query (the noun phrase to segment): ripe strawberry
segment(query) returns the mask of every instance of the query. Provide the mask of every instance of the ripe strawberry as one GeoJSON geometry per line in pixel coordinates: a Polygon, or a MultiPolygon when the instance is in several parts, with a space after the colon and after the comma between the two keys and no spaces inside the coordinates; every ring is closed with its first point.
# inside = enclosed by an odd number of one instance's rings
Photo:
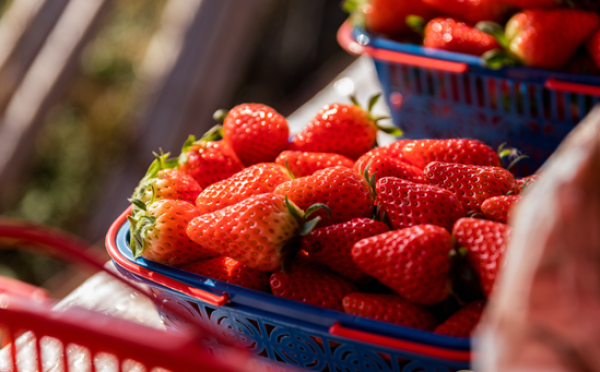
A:
{"type": "Polygon", "coordinates": [[[367,30],[371,32],[385,35],[394,36],[410,30],[404,21],[408,15],[416,15],[424,18],[429,19],[435,16],[436,12],[426,5],[420,0],[402,1],[394,0],[378,0],[360,1],[352,0],[345,2],[344,7],[346,11],[354,13],[354,18],[364,18],[364,22],[367,30]]]}
{"type": "Polygon", "coordinates": [[[451,18],[435,18],[426,24],[424,31],[424,36],[423,45],[430,48],[439,49],[479,56],[490,50],[501,48],[494,37],[462,22],[457,21],[451,18]]]}
{"type": "Polygon", "coordinates": [[[177,159],[168,159],[169,154],[159,155],[155,154],[156,158],[150,166],[146,174],[134,192],[133,198],[138,199],[145,203],[163,199],[182,200],[193,204],[196,198],[202,189],[194,179],[186,173],[174,168],[177,164],[177,159]]]}
{"type": "Polygon", "coordinates": [[[498,222],[505,223],[506,225],[508,219],[509,213],[513,205],[519,202],[522,196],[516,195],[502,195],[489,198],[484,201],[481,206],[481,210],[486,218],[498,222]]]}
{"type": "Polygon", "coordinates": [[[373,213],[374,198],[365,179],[348,168],[338,166],[317,171],[313,175],[296,179],[281,184],[275,189],[274,194],[285,195],[301,209],[307,209],[311,204],[320,203],[327,205],[331,211],[331,215],[328,219],[322,211],[318,212],[318,216],[324,217],[319,223],[320,227],[343,222],[359,217],[371,217],[373,213]]]}
{"type": "Polygon", "coordinates": [[[597,30],[592,36],[586,43],[586,47],[590,55],[596,64],[599,69],[600,67],[600,30],[597,30]]]}
{"type": "Polygon", "coordinates": [[[221,281],[260,291],[266,291],[269,287],[269,275],[263,272],[251,268],[238,262],[231,258],[222,256],[209,259],[192,262],[179,267],[180,269],[221,281]]]}
{"type": "Polygon", "coordinates": [[[435,186],[415,183],[395,178],[382,178],[376,184],[377,202],[380,211],[385,213],[394,229],[401,229],[412,226],[426,224],[441,226],[451,231],[454,222],[466,214],[457,196],[448,190],[435,186]]]}
{"type": "Polygon", "coordinates": [[[378,126],[377,121],[383,119],[371,116],[370,111],[379,97],[377,94],[370,100],[368,110],[362,109],[354,99],[354,105],[342,104],[338,103],[324,106],[301,132],[295,135],[288,149],[293,150],[311,152],[324,152],[340,154],[355,160],[374,146],[378,129],[399,136],[401,132],[396,128],[390,128],[378,126]]]}
{"type": "Polygon", "coordinates": [[[221,141],[214,142],[210,141],[195,141],[195,136],[190,136],[183,146],[181,154],[179,158],[179,169],[185,172],[194,178],[203,189],[216,182],[223,180],[242,170],[244,167],[235,154],[230,148],[221,141]]]}
{"type": "Polygon", "coordinates": [[[573,9],[529,9],[516,14],[509,20],[506,26],[505,35],[508,42],[508,50],[519,60],[527,66],[550,69],[559,69],[569,61],[577,49],[592,33],[600,23],[600,16],[596,13],[573,9]]]}
{"type": "Polygon", "coordinates": [[[412,304],[399,296],[394,294],[375,294],[354,292],[345,296],[343,300],[343,308],[346,313],[352,314],[381,321],[393,323],[409,327],[426,330],[432,330],[435,326],[435,318],[431,312],[427,309],[418,305],[412,304]]]}
{"type": "Polygon", "coordinates": [[[342,300],[346,294],[350,293],[356,290],[355,285],[341,277],[331,272],[316,269],[315,267],[295,263],[289,272],[285,273],[279,269],[271,275],[270,282],[272,293],[276,296],[285,298],[335,310],[342,311],[342,300]]]}
{"type": "Polygon", "coordinates": [[[449,254],[453,247],[452,237],[448,231],[443,228],[432,225],[419,225],[385,233],[362,240],[355,244],[351,252],[354,261],[361,270],[377,279],[383,284],[392,289],[405,299],[411,302],[424,305],[431,305],[441,302],[448,296],[447,285],[450,268],[449,254]]]}
{"type": "Polygon", "coordinates": [[[482,204],[485,200],[493,196],[505,195],[509,192],[515,192],[517,188],[516,180],[510,172],[502,168],[459,164],[453,163],[432,162],[424,170],[426,182],[447,189],[455,193],[467,212],[479,212],[482,204]]]}
{"type": "Polygon", "coordinates": [[[522,178],[517,180],[517,186],[519,193],[522,193],[530,187],[539,180],[540,176],[541,175],[530,175],[532,176],[524,177],[522,178]]]}
{"type": "Polygon", "coordinates": [[[263,162],[273,162],[279,153],[285,149],[288,144],[289,132],[288,124],[284,117],[273,109],[263,104],[241,104],[231,109],[225,118],[223,124],[223,141],[231,147],[244,165],[247,166],[263,162]]]}
{"type": "Polygon", "coordinates": [[[316,229],[302,239],[302,248],[309,253],[310,257],[328,266],[331,270],[355,283],[363,283],[369,281],[371,278],[360,270],[352,260],[350,252],[354,244],[362,239],[389,231],[387,225],[381,222],[366,218],[356,218],[346,222],[316,229]]]}
{"type": "Polygon", "coordinates": [[[354,162],[350,159],[342,155],[331,153],[321,153],[294,151],[282,151],[274,162],[280,165],[288,168],[291,173],[297,178],[311,175],[316,171],[336,166],[341,166],[349,168],[352,168],[354,162]]]}
{"type": "Polygon", "coordinates": [[[283,256],[291,247],[285,245],[299,234],[307,235],[317,222],[318,218],[313,219],[305,224],[305,220],[310,216],[315,207],[309,208],[306,214],[281,195],[269,193],[251,196],[240,202],[208,214],[196,217],[188,224],[187,233],[192,240],[218,255],[230,257],[243,264],[261,271],[271,271],[280,266],[283,256]]]}
{"type": "Polygon", "coordinates": [[[563,0],[502,0],[507,4],[513,7],[520,9],[545,8],[551,8],[558,7],[567,3],[563,0]]]}
{"type": "Polygon", "coordinates": [[[196,206],[200,215],[210,213],[223,208],[237,203],[253,195],[263,194],[273,192],[276,186],[284,182],[291,180],[291,178],[285,169],[278,165],[273,163],[261,163],[249,167],[224,180],[215,183],[208,187],[200,193],[195,201],[196,206]]]}
{"type": "Polygon", "coordinates": [[[507,10],[507,6],[498,0],[423,0],[424,3],[441,12],[465,21],[472,24],[482,21],[493,21],[498,22],[502,21],[507,10]]]}
{"type": "Polygon", "coordinates": [[[165,199],[159,200],[147,205],[138,199],[131,199],[132,203],[139,209],[135,216],[128,216],[131,232],[130,247],[134,258],[142,257],[148,260],[169,265],[178,265],[197,260],[216,256],[217,254],[191,241],[186,234],[186,228],[188,224],[198,213],[194,205],[184,201],[165,199]]]}
{"type": "Polygon", "coordinates": [[[386,155],[380,154],[367,153],[359,158],[354,164],[353,169],[359,174],[364,174],[366,169],[368,171],[364,176],[370,180],[375,174],[375,181],[385,177],[394,177],[418,183],[424,183],[423,170],[386,155]]]}
{"type": "Polygon", "coordinates": [[[452,315],[444,322],[435,328],[434,333],[457,337],[469,338],[477,324],[478,324],[486,304],[485,300],[477,300],[470,303],[452,315]]]}
{"type": "Polygon", "coordinates": [[[511,229],[508,225],[496,222],[479,219],[469,218],[463,218],[457,221],[453,229],[453,234],[459,247],[463,247],[467,249],[466,257],[471,266],[474,268],[480,278],[481,283],[484,294],[489,297],[498,273],[505,250],[511,235],[511,229]]]}
{"type": "Polygon", "coordinates": [[[500,161],[495,151],[490,147],[479,141],[468,139],[448,139],[444,140],[430,139],[416,140],[405,145],[402,149],[403,161],[411,164],[419,168],[423,169],[430,163],[436,161],[489,166],[500,166],[500,161]]]}

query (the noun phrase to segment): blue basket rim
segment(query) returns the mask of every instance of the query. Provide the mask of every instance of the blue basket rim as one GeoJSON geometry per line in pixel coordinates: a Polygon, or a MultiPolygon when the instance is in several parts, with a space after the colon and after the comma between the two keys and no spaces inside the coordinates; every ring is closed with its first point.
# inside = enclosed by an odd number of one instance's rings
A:
{"type": "Polygon", "coordinates": [[[365,318],[337,311],[301,303],[291,300],[278,297],[271,294],[250,289],[195,274],[173,267],[149,261],[142,258],[134,259],[129,248],[128,238],[130,222],[126,221],[119,227],[115,242],[119,253],[127,260],[137,265],[196,288],[218,295],[227,294],[231,300],[223,306],[242,308],[246,311],[257,311],[263,313],[269,313],[279,318],[283,317],[292,322],[298,322],[306,326],[312,327],[316,326],[326,331],[336,323],[358,330],[375,334],[452,350],[470,350],[472,342],[471,338],[460,338],[435,334],[431,332],[365,318]],[[264,302],[269,305],[268,309],[253,306],[264,302]]]}

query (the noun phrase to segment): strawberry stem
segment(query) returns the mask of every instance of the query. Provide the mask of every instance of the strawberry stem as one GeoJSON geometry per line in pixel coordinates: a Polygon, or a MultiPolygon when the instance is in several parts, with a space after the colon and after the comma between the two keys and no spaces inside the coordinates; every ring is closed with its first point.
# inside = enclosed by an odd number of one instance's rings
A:
{"type": "Polygon", "coordinates": [[[287,158],[284,162],[285,167],[287,171],[287,172],[291,179],[296,179],[295,175],[292,173],[289,167],[288,161],[287,158]]]}

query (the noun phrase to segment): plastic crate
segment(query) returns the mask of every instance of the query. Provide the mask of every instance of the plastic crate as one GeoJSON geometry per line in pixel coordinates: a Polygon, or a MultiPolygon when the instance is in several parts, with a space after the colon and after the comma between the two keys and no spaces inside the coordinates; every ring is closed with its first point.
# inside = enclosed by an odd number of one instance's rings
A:
{"type": "MultiPolygon", "coordinates": [[[[447,372],[470,368],[471,339],[437,335],[429,332],[372,320],[336,311],[305,304],[223,282],[139,258],[134,261],[129,246],[129,224],[126,217],[129,209],[115,221],[107,236],[107,249],[120,272],[134,280],[149,286],[159,299],[168,303],[175,303],[189,310],[190,314],[211,324],[231,339],[241,343],[255,354],[290,365],[316,371],[391,371],[414,372],[418,371],[447,372]]],[[[180,319],[167,315],[164,319],[169,326],[176,327],[181,325],[180,319]]]]}
{"type": "Polygon", "coordinates": [[[367,54],[373,59],[394,124],[403,130],[405,138],[475,138],[495,148],[503,143],[516,148],[530,157],[516,165],[515,174],[522,176],[533,173],[552,153],[567,134],[600,100],[600,77],[571,74],[539,69],[516,67],[493,70],[483,66],[479,57],[406,44],[370,35],[360,28],[354,28],[346,22],[338,32],[338,40],[341,46],[353,55],[367,54]]]}

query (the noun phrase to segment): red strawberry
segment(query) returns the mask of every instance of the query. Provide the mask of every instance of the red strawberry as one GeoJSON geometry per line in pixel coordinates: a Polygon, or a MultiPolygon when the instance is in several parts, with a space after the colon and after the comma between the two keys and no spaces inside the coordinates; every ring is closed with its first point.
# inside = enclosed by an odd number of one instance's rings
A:
{"type": "Polygon", "coordinates": [[[310,257],[326,265],[332,270],[338,274],[356,283],[363,283],[369,281],[371,278],[360,270],[352,260],[350,252],[354,244],[362,239],[389,231],[387,225],[381,222],[366,218],[356,218],[346,222],[316,229],[302,239],[302,248],[309,253],[310,257]]]}
{"type": "Polygon", "coordinates": [[[318,270],[314,267],[295,263],[292,267],[290,272],[285,273],[280,270],[275,271],[271,276],[270,281],[272,293],[276,296],[285,298],[335,310],[342,311],[342,300],[346,294],[353,292],[357,289],[352,283],[337,275],[327,271],[318,270]]]}
{"type": "Polygon", "coordinates": [[[503,223],[507,223],[510,209],[511,210],[512,206],[519,202],[522,196],[516,195],[512,195],[508,196],[502,195],[500,196],[496,196],[485,200],[481,205],[481,209],[485,217],[491,220],[503,223]]]}
{"type": "Polygon", "coordinates": [[[434,333],[457,337],[461,337],[465,338],[470,337],[474,329],[478,324],[486,304],[485,300],[478,300],[468,304],[464,307],[452,315],[444,322],[434,329],[434,333]]]}
{"type": "Polygon", "coordinates": [[[482,21],[490,21],[501,22],[506,12],[507,8],[501,1],[497,0],[423,0],[424,3],[441,12],[473,24],[482,21]]]}
{"type": "Polygon", "coordinates": [[[482,204],[485,200],[493,196],[505,195],[509,192],[515,192],[517,186],[516,181],[511,173],[503,168],[495,167],[477,166],[452,163],[432,162],[424,170],[426,182],[447,189],[455,193],[467,212],[479,212],[482,204]]]}
{"type": "Polygon", "coordinates": [[[320,227],[343,222],[359,217],[371,217],[373,213],[374,198],[365,179],[348,168],[338,166],[317,171],[313,175],[296,179],[281,184],[275,189],[274,194],[285,195],[301,209],[307,209],[311,204],[319,203],[327,205],[331,211],[331,215],[328,219],[323,211],[318,212],[317,216],[322,216],[323,220],[318,223],[320,227]]]}
{"type": "Polygon", "coordinates": [[[545,8],[552,8],[567,4],[567,0],[503,0],[506,4],[519,9],[545,8]]]}
{"type": "Polygon", "coordinates": [[[349,11],[361,12],[358,14],[364,17],[365,25],[368,31],[376,33],[394,36],[410,30],[404,21],[408,15],[416,15],[424,18],[429,19],[435,16],[436,12],[429,7],[421,0],[402,1],[394,0],[371,0],[356,9],[352,6],[358,2],[354,1],[347,1],[344,8],[349,11]]]}
{"type": "Polygon", "coordinates": [[[237,203],[249,197],[249,196],[273,192],[276,186],[291,179],[291,178],[285,169],[278,165],[273,163],[262,163],[254,165],[243,170],[226,179],[213,184],[201,192],[195,201],[196,206],[200,215],[212,212],[237,203]]]}
{"type": "Polygon", "coordinates": [[[273,109],[263,104],[243,104],[235,107],[230,110],[224,120],[223,127],[223,141],[231,147],[244,165],[248,166],[263,162],[273,162],[279,153],[288,146],[289,130],[286,119],[273,109]]]}
{"type": "Polygon", "coordinates": [[[467,249],[466,257],[471,266],[475,269],[479,276],[484,294],[489,297],[498,273],[505,250],[511,235],[511,229],[508,225],[496,222],[479,219],[469,218],[463,218],[455,223],[453,230],[453,234],[458,245],[467,249]]]}
{"type": "Polygon", "coordinates": [[[268,193],[252,196],[238,203],[205,215],[194,218],[187,227],[187,234],[192,240],[218,255],[228,256],[250,267],[263,271],[272,271],[281,265],[281,261],[288,248],[286,244],[300,233],[306,235],[319,219],[311,220],[304,226],[305,219],[311,214],[303,212],[281,195],[268,193]]]}
{"type": "Polygon", "coordinates": [[[214,252],[204,248],[189,239],[186,233],[187,224],[199,214],[193,204],[184,201],[165,199],[159,200],[147,205],[138,199],[131,199],[139,211],[135,216],[129,216],[128,219],[131,225],[131,234],[130,247],[134,258],[142,257],[148,260],[169,265],[178,265],[197,260],[217,256],[214,252]]]}
{"type": "Polygon", "coordinates": [[[600,23],[600,16],[593,12],[571,9],[531,9],[515,14],[506,25],[505,35],[508,42],[508,50],[519,60],[527,66],[550,69],[559,69],[569,61],[577,49],[592,33],[600,23]]]}
{"type": "Polygon", "coordinates": [[[354,262],[367,274],[372,276],[407,300],[417,304],[432,305],[443,301],[448,295],[447,286],[450,263],[449,255],[453,247],[452,237],[448,231],[441,227],[430,225],[418,225],[408,228],[381,234],[362,240],[355,244],[351,252],[354,262]]]}
{"type": "Polygon", "coordinates": [[[490,147],[479,141],[468,139],[447,139],[445,140],[425,139],[423,140],[415,140],[405,145],[402,149],[403,161],[422,169],[426,167],[430,162],[437,161],[465,164],[493,166],[500,166],[500,161],[495,151],[490,147]]]}
{"type": "Polygon", "coordinates": [[[586,43],[586,47],[590,55],[596,64],[599,69],[600,67],[600,30],[597,30],[592,36],[586,43]]]}
{"type": "Polygon", "coordinates": [[[185,173],[174,168],[177,164],[177,159],[167,159],[169,154],[163,155],[156,155],[156,159],[150,166],[146,174],[134,192],[133,198],[140,199],[143,203],[148,203],[152,200],[168,199],[177,200],[182,200],[188,202],[193,203],[202,189],[192,177],[185,173]]]}
{"type": "Polygon", "coordinates": [[[443,227],[450,231],[455,221],[464,216],[465,212],[457,196],[453,193],[445,189],[431,185],[419,184],[395,178],[383,178],[377,182],[376,188],[377,196],[377,202],[380,212],[384,212],[389,219],[394,229],[399,229],[422,224],[430,224],[443,227]]]}
{"type": "Polygon", "coordinates": [[[345,312],[351,314],[386,322],[393,323],[409,327],[426,330],[432,330],[435,326],[435,318],[431,312],[427,309],[418,305],[413,304],[394,294],[381,294],[361,293],[355,292],[345,296],[343,300],[343,307],[345,312]]]}
{"type": "Polygon", "coordinates": [[[424,38],[423,45],[427,47],[480,56],[489,50],[496,49],[500,47],[493,36],[489,35],[484,32],[477,29],[462,22],[459,22],[451,18],[436,18],[427,23],[424,30],[424,38]]]}
{"type": "Polygon", "coordinates": [[[520,179],[517,180],[517,187],[519,191],[519,193],[522,193],[530,187],[539,180],[540,176],[541,175],[531,175],[533,176],[524,177],[520,179]]]}
{"type": "Polygon", "coordinates": [[[180,269],[211,278],[244,287],[261,291],[266,291],[269,287],[269,275],[263,272],[253,269],[234,260],[228,257],[222,256],[209,259],[197,261],[180,266],[180,269]]]}
{"type": "Polygon", "coordinates": [[[232,150],[221,141],[213,142],[201,141],[195,141],[195,136],[190,136],[182,148],[182,152],[179,158],[179,169],[185,172],[194,178],[203,189],[216,182],[223,180],[242,170],[244,167],[232,150]]]}
{"type": "Polygon", "coordinates": [[[288,149],[298,151],[335,153],[343,155],[354,160],[372,148],[375,144],[377,131],[380,129],[395,135],[401,135],[400,131],[395,128],[386,128],[376,125],[379,118],[371,117],[370,112],[379,95],[375,95],[371,100],[367,111],[363,110],[356,102],[352,105],[338,103],[324,106],[301,132],[294,136],[288,149]]]}
{"type": "Polygon", "coordinates": [[[359,174],[364,174],[368,166],[367,174],[364,175],[370,180],[375,174],[375,181],[385,177],[394,177],[420,183],[424,183],[423,170],[386,155],[379,154],[367,153],[359,158],[354,164],[353,169],[359,174]]]}
{"type": "Polygon", "coordinates": [[[276,158],[275,162],[280,165],[288,168],[291,173],[297,178],[310,175],[319,170],[337,166],[352,168],[354,162],[350,159],[342,155],[331,153],[321,153],[294,151],[284,151],[276,158]]]}

